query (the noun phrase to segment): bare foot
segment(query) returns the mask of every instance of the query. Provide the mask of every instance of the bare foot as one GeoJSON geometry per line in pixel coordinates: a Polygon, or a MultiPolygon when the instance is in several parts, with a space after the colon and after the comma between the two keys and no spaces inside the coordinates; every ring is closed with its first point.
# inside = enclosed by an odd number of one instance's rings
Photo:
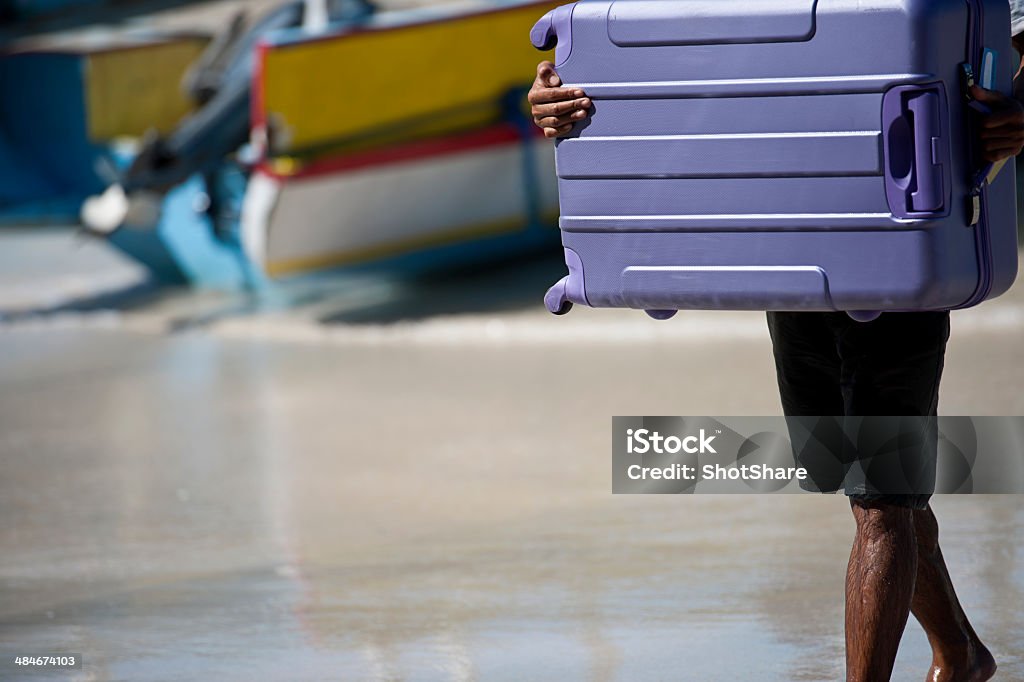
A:
{"type": "Polygon", "coordinates": [[[973,652],[969,659],[961,665],[953,665],[934,663],[927,676],[926,682],[985,682],[994,676],[997,668],[994,658],[985,646],[979,642],[973,648],[973,652]]]}

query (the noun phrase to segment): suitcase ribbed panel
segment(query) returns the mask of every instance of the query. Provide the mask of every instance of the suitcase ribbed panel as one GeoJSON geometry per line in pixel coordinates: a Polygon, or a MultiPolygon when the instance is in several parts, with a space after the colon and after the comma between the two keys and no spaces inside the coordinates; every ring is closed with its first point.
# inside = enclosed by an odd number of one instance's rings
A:
{"type": "Polygon", "coordinates": [[[877,175],[881,170],[881,133],[876,131],[850,132],[755,133],[733,134],[591,137],[568,140],[561,144],[558,159],[558,176],[563,178],[627,178],[683,177],[688,178],[840,176],[877,175]],[[774,162],[769,166],[762,161],[770,156],[774,162]]]}

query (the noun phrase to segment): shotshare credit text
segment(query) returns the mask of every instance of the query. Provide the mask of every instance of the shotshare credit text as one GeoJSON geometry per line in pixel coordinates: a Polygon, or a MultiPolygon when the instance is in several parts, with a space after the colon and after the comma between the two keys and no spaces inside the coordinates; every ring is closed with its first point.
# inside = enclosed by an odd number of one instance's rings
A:
{"type": "MultiPolygon", "coordinates": [[[[698,465],[675,463],[668,466],[654,467],[632,464],[627,469],[627,476],[632,480],[743,480],[748,481],[771,480],[807,480],[807,470],[802,467],[776,467],[763,464],[740,465],[725,467],[717,463],[698,465]]],[[[713,444],[716,435],[708,435],[703,428],[698,434],[681,438],[674,436],[665,437],[657,432],[646,429],[627,429],[627,452],[631,454],[645,454],[649,452],[659,454],[676,454],[682,452],[689,454],[717,454],[713,444]]]]}

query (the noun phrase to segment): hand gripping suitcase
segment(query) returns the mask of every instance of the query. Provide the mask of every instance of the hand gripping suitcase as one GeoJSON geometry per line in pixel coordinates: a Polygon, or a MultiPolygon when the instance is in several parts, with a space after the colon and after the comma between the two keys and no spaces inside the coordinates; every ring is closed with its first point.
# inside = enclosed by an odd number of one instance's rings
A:
{"type": "Polygon", "coordinates": [[[1010,43],[1010,15],[1007,0],[581,0],[546,13],[533,28],[530,39],[538,49],[555,48],[554,63],[564,84],[582,88],[592,100],[591,116],[555,143],[562,238],[569,274],[550,289],[544,301],[551,312],[565,313],[572,304],[643,309],[658,318],[680,309],[838,310],[866,320],[884,311],[966,308],[1007,291],[1017,273],[1015,173],[1012,164],[993,175],[977,153],[977,113],[985,107],[965,95],[971,79],[1009,95],[1018,59],[1010,43]]]}

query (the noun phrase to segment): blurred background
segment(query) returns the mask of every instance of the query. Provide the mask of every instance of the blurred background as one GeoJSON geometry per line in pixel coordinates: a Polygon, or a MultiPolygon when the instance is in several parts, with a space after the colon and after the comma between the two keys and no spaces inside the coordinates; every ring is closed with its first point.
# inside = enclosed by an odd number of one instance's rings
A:
{"type": "MultiPolygon", "coordinates": [[[[149,680],[830,680],[842,677],[842,590],[852,528],[845,500],[829,496],[611,496],[609,433],[612,414],[779,414],[770,346],[762,313],[689,312],[662,324],[634,311],[580,310],[559,319],[545,313],[540,297],[565,269],[558,237],[552,143],[535,134],[523,100],[540,57],[525,36],[554,2],[357,0],[0,0],[0,654],[79,652],[82,670],[44,674],[1,668],[0,679],[149,680]]],[[[973,623],[1000,661],[1002,680],[1023,680],[1024,507],[1019,497],[962,496],[936,499],[947,560],[973,623]]],[[[1024,414],[1024,285],[995,301],[955,315],[940,411],[946,414],[1024,414]]],[[[921,679],[931,659],[924,634],[910,623],[893,679],[921,679]]]]}

